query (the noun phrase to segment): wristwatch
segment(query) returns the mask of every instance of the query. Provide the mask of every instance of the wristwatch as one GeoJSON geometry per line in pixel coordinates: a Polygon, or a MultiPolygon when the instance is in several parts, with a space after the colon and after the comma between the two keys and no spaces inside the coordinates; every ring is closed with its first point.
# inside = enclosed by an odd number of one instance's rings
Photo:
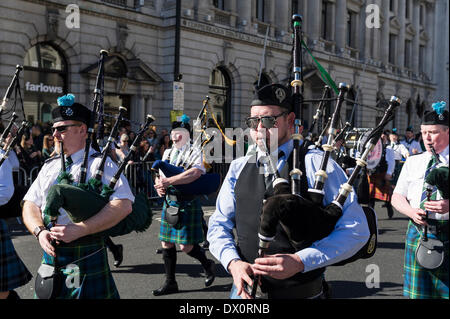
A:
{"type": "Polygon", "coordinates": [[[38,226],[34,229],[33,233],[38,240],[38,238],[39,234],[44,230],[46,230],[46,227],[44,226],[38,226]]]}

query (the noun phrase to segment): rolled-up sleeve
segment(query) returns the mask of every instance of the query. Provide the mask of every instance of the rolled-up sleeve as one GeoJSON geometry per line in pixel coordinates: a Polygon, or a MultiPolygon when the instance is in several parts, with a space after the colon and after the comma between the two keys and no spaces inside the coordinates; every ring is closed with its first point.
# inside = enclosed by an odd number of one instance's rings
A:
{"type": "Polygon", "coordinates": [[[220,261],[223,266],[227,271],[228,264],[234,259],[240,259],[239,255],[237,251],[233,233],[233,230],[235,226],[235,213],[236,203],[234,189],[237,178],[236,174],[240,167],[233,161],[219,192],[216,203],[216,209],[213,215],[210,217],[207,236],[208,241],[210,244],[209,249],[211,253],[216,259],[220,261]]]}

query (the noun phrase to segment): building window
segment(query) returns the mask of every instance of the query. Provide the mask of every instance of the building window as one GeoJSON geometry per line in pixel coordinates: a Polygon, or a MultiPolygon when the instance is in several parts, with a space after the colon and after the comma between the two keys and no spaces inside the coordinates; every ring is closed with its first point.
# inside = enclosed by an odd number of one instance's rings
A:
{"type": "Polygon", "coordinates": [[[346,38],[347,46],[351,48],[356,48],[355,38],[356,20],[356,13],[352,11],[348,11],[347,14],[347,34],[346,38]]]}
{"type": "Polygon", "coordinates": [[[219,9],[221,10],[225,10],[225,0],[214,0],[214,6],[219,9]]]}
{"type": "Polygon", "coordinates": [[[425,16],[426,12],[425,7],[424,5],[420,5],[420,11],[419,15],[420,25],[423,26],[425,25],[425,16]]]}
{"type": "Polygon", "coordinates": [[[404,63],[404,67],[410,69],[411,67],[411,50],[412,44],[411,40],[406,40],[405,43],[405,54],[404,63]]]}
{"type": "Polygon", "coordinates": [[[31,122],[40,121],[45,122],[49,120],[49,116],[52,108],[57,106],[57,98],[62,95],[67,93],[67,65],[64,57],[55,47],[48,43],[41,43],[34,46],[27,51],[24,61],[24,109],[27,119],[31,122]]]}
{"type": "Polygon", "coordinates": [[[390,0],[389,3],[389,8],[391,12],[396,12],[396,1],[398,0],[390,0]]]}
{"type": "Polygon", "coordinates": [[[231,81],[229,76],[225,70],[221,68],[215,68],[210,75],[209,84],[209,90],[208,95],[210,96],[211,100],[212,111],[218,122],[222,127],[226,127],[230,126],[231,122],[231,81]]]}
{"type": "Polygon", "coordinates": [[[331,12],[330,8],[331,6],[329,2],[327,1],[322,1],[322,11],[321,15],[322,19],[321,28],[321,34],[322,38],[326,40],[330,40],[330,23],[331,21],[330,16],[331,12]]]}
{"type": "Polygon", "coordinates": [[[419,48],[419,71],[420,73],[424,73],[425,71],[425,63],[426,47],[424,45],[420,45],[419,48]]]}
{"type": "Polygon", "coordinates": [[[396,37],[397,39],[396,35],[392,34],[390,34],[389,37],[389,63],[393,65],[397,64],[396,63],[396,37]]]}
{"type": "Polygon", "coordinates": [[[410,10],[411,6],[410,5],[410,1],[405,1],[405,17],[406,19],[410,19],[410,10]]]}
{"type": "Polygon", "coordinates": [[[291,3],[291,8],[292,12],[291,16],[295,14],[299,14],[303,15],[304,13],[304,5],[303,7],[304,0],[292,0],[291,3]]]}
{"type": "Polygon", "coordinates": [[[256,3],[256,18],[261,21],[266,21],[264,20],[265,14],[265,0],[257,0],[256,3]]]}

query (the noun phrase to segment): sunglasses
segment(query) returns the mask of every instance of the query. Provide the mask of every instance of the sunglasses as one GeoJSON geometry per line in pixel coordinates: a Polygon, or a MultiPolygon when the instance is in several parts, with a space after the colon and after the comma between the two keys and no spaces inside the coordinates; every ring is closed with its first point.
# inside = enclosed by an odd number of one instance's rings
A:
{"type": "Polygon", "coordinates": [[[277,118],[287,114],[287,112],[284,112],[280,114],[275,116],[271,116],[253,117],[247,117],[246,122],[247,126],[251,129],[255,129],[258,127],[260,120],[261,122],[263,127],[267,129],[273,128],[275,126],[277,118]]]}
{"type": "Polygon", "coordinates": [[[81,124],[67,124],[69,125],[64,125],[56,127],[52,127],[52,131],[54,134],[56,130],[57,131],[61,133],[66,132],[69,127],[76,126],[81,126],[81,124]]]}

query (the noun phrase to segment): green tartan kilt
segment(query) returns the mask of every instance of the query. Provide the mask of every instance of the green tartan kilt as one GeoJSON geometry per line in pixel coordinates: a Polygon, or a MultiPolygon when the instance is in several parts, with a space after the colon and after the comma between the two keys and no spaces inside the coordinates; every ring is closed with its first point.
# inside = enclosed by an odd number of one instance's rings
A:
{"type": "MultiPolygon", "coordinates": [[[[449,256],[448,233],[439,233],[437,238],[444,242],[444,250],[445,258],[443,264],[438,268],[434,270],[429,270],[424,268],[417,264],[415,256],[415,252],[419,244],[421,236],[422,230],[418,231],[415,225],[410,220],[408,227],[406,238],[405,252],[404,269],[404,285],[403,292],[404,296],[413,299],[423,299],[442,298],[449,299],[449,256]]],[[[448,226],[448,221],[438,221],[440,223],[448,226]]],[[[428,231],[428,235],[431,239],[436,237],[428,231]]]]}
{"type": "Polygon", "coordinates": [[[172,205],[180,206],[179,218],[180,218],[178,225],[174,227],[167,223],[165,220],[166,207],[167,203],[164,203],[162,211],[160,229],[159,240],[166,242],[182,244],[195,244],[203,242],[205,239],[202,226],[203,214],[199,199],[193,199],[195,200],[177,203],[171,202],[172,205]]]}
{"type": "Polygon", "coordinates": [[[0,292],[4,292],[12,290],[27,284],[31,280],[32,276],[16,251],[13,244],[7,223],[4,220],[0,219],[0,292]]]}
{"type": "MultiPolygon", "coordinates": [[[[63,272],[63,279],[61,285],[61,292],[57,299],[119,299],[120,297],[118,292],[109,267],[107,251],[103,239],[99,238],[83,244],[76,245],[72,244],[63,244],[56,247],[56,255],[57,267],[67,267],[60,270],[63,272]],[[71,284],[68,286],[77,286],[72,278],[76,275],[67,265],[75,265],[79,267],[79,287],[68,287],[66,280],[71,284]],[[88,257],[79,261],[76,261],[87,256],[88,257]]],[[[54,265],[54,258],[44,252],[42,263],[54,265]]]]}

